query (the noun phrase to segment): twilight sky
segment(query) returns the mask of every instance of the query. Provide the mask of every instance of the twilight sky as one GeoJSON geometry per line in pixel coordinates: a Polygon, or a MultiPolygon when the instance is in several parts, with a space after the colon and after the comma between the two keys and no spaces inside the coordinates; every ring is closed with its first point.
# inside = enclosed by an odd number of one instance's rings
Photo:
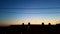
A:
{"type": "Polygon", "coordinates": [[[24,22],[26,25],[27,22],[31,22],[31,24],[40,24],[41,22],[45,22],[45,24],[46,24],[50,22],[53,24],[59,23],[60,21],[60,0],[0,0],[0,23],[6,24],[4,23],[13,24],[19,24],[24,22]]]}

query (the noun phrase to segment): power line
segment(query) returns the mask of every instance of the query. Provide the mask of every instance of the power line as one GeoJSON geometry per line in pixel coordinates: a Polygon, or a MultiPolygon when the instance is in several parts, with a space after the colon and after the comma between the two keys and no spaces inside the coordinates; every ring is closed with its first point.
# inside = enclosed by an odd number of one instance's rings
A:
{"type": "Polygon", "coordinates": [[[41,13],[43,12],[39,13],[26,13],[14,12],[1,12],[3,13],[7,13],[18,14],[60,14],[60,12],[50,13],[52,12],[48,13],[41,13]]]}
{"type": "Polygon", "coordinates": [[[0,8],[1,9],[60,9],[60,7],[51,7],[49,8],[0,8]]]}

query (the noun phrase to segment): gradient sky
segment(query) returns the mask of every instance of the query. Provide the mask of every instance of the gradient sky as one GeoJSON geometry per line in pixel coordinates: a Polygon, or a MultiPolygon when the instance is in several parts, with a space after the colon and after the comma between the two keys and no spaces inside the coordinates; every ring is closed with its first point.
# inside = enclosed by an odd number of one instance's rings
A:
{"type": "Polygon", "coordinates": [[[40,24],[41,22],[45,22],[45,24],[49,23],[50,21],[52,24],[59,23],[60,21],[60,0],[0,0],[0,23],[7,23],[11,24],[9,23],[14,24],[16,23],[17,25],[17,22],[21,23],[25,22],[23,23],[31,22],[31,24],[40,24]],[[21,8],[22,8],[22,9],[21,10],[21,8]],[[35,8],[37,9],[34,9],[35,8]],[[40,8],[40,9],[39,10],[39,8],[40,8]],[[42,8],[42,9],[41,10],[41,8],[42,8]],[[47,8],[49,9],[46,9],[47,8]],[[51,8],[53,9],[50,9],[51,8]]]}

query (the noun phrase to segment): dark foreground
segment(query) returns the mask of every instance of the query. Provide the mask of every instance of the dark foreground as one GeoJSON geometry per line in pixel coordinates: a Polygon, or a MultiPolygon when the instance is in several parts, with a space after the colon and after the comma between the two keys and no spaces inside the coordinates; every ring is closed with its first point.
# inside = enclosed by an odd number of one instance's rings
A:
{"type": "Polygon", "coordinates": [[[4,27],[0,27],[0,34],[57,34],[55,33],[60,34],[60,25],[10,25],[12,26],[4,27]]]}

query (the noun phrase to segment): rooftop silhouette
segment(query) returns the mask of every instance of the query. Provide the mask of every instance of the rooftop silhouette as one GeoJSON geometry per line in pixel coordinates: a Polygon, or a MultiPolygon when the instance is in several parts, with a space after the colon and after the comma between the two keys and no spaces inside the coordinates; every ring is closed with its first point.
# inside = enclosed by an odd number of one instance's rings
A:
{"type": "Polygon", "coordinates": [[[0,27],[0,31],[3,34],[43,34],[44,33],[44,34],[52,34],[53,33],[54,34],[54,33],[59,33],[60,34],[60,24],[57,24],[57,25],[51,25],[50,22],[49,25],[44,25],[44,22],[42,22],[42,25],[31,25],[30,22],[28,22],[28,25],[24,25],[24,23],[22,23],[22,25],[11,25],[11,26],[7,26],[7,27],[0,27]],[[44,25],[44,26],[43,25],[44,25]],[[51,25],[51,26],[50,25],[51,25]],[[3,32],[3,33],[2,32],[3,32]]]}

